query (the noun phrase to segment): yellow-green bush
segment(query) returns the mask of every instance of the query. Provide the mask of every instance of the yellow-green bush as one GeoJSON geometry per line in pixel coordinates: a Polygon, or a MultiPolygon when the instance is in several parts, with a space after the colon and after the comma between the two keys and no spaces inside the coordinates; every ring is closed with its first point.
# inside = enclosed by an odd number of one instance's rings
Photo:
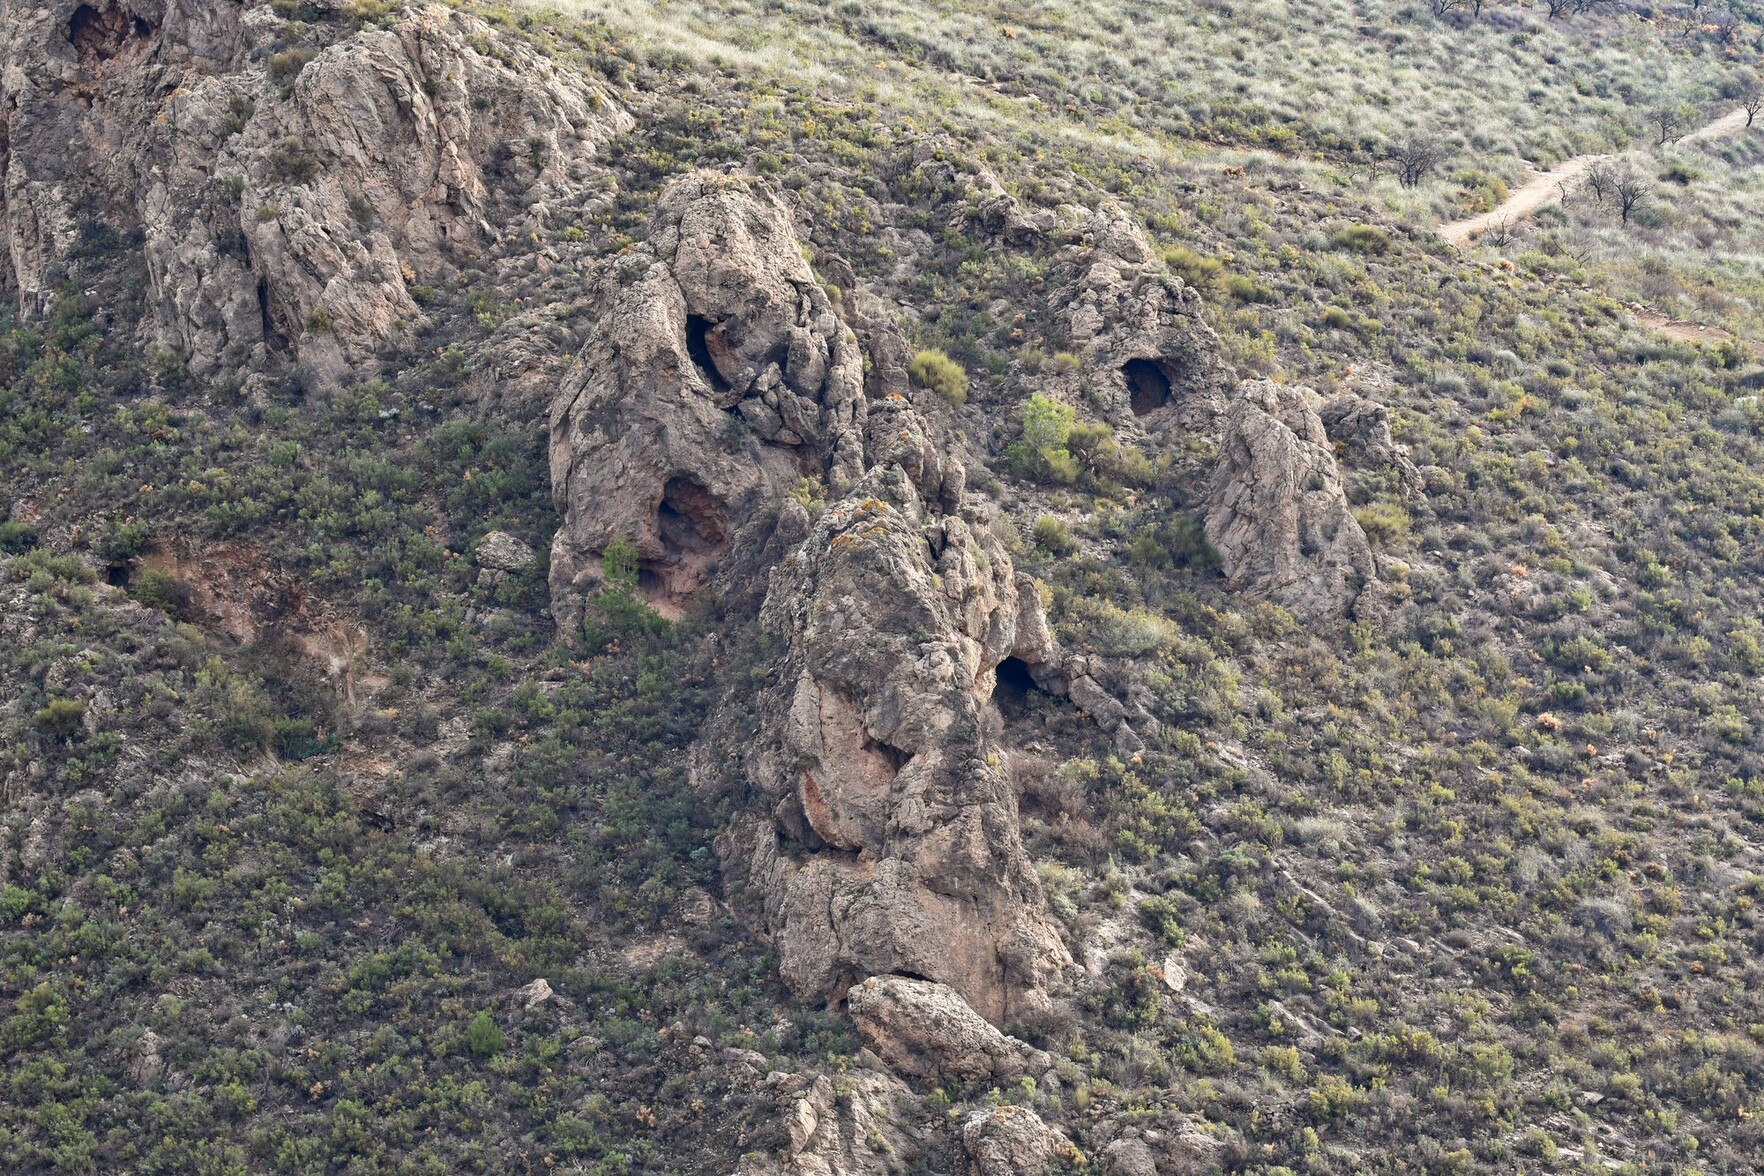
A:
{"type": "Polygon", "coordinates": [[[917,352],[909,364],[908,373],[915,382],[934,391],[952,403],[959,404],[965,402],[968,382],[965,370],[943,351],[936,349],[924,349],[917,352]]]}

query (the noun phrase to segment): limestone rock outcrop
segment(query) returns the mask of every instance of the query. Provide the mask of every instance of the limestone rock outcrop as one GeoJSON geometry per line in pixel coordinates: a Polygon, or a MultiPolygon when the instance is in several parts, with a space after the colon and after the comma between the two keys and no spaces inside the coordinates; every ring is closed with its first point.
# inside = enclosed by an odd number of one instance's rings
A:
{"type": "Polygon", "coordinates": [[[574,604],[599,581],[601,555],[616,541],[634,546],[650,599],[665,610],[676,609],[695,592],[716,582],[726,556],[764,541],[739,527],[769,516],[805,476],[842,489],[863,472],[863,356],[800,252],[788,215],[775,198],[733,177],[697,174],[675,182],[662,193],[648,242],[604,270],[597,293],[595,334],[554,403],[551,428],[552,486],[565,525],[554,540],[551,568],[554,604],[565,630],[579,611],[574,604]]]}
{"type": "Polygon", "coordinates": [[[1062,1131],[1047,1124],[1035,1111],[1023,1106],[1003,1105],[976,1114],[963,1124],[962,1137],[969,1161],[968,1176],[1027,1176],[1046,1172],[1058,1160],[1075,1161],[1078,1157],[1077,1151],[1062,1131]]]}
{"type": "Polygon", "coordinates": [[[658,609],[680,610],[703,588],[758,605],[760,622],[780,651],[774,686],[755,702],[760,734],[734,750],[764,808],[739,819],[719,841],[732,897],[775,942],[785,980],[801,998],[832,1003],[861,978],[899,972],[947,983],[984,1016],[996,1019],[1041,999],[1046,984],[1070,959],[1042,911],[1040,886],[1020,842],[1014,791],[980,718],[1006,657],[1051,673],[1059,661],[1033,584],[1019,576],[943,437],[888,377],[900,348],[876,310],[861,325],[883,355],[866,390],[864,351],[805,261],[785,207],[763,188],[739,178],[702,173],[677,179],[662,192],[647,243],[605,265],[596,294],[597,329],[554,404],[550,447],[554,496],[563,519],[551,558],[553,612],[569,634],[615,543],[635,552],[640,587],[658,609]],[[798,490],[831,491],[832,507],[812,519],[798,490]]]}
{"type": "Polygon", "coordinates": [[[860,1032],[882,1058],[899,1071],[937,1084],[951,1077],[966,1081],[1010,1078],[1025,1072],[1042,1073],[1053,1063],[1049,1055],[1001,1032],[982,1018],[949,986],[897,976],[872,977],[851,988],[847,995],[848,1008],[860,1032]]]}
{"type": "Polygon", "coordinates": [[[301,34],[267,7],[179,0],[100,0],[97,4],[5,7],[0,68],[0,163],[6,260],[0,282],[29,308],[38,305],[81,246],[83,218],[100,217],[119,233],[139,232],[153,296],[148,334],[203,376],[262,367],[270,356],[296,357],[322,378],[336,380],[420,313],[415,291],[451,276],[455,262],[494,241],[493,210],[522,218],[631,121],[605,90],[508,38],[485,47],[490,28],[476,18],[438,6],[416,7],[387,27],[324,26],[330,44],[287,44],[301,34]]]}
{"type": "Polygon", "coordinates": [[[749,774],[773,803],[773,818],[736,827],[729,840],[741,879],[758,895],[788,983],[805,998],[836,1001],[858,979],[893,972],[947,983],[983,1015],[996,1021],[1034,1003],[1069,956],[1042,911],[1041,889],[1019,839],[1015,797],[999,750],[984,733],[980,710],[993,692],[998,665],[1012,655],[1033,666],[1052,656],[1034,586],[1016,578],[1006,552],[979,515],[933,515],[899,462],[874,469],[853,495],[826,513],[803,543],[773,572],[761,624],[786,645],[775,735],[750,758],[749,774]]]}
{"type": "Polygon", "coordinates": [[[1391,434],[1388,411],[1376,402],[1350,393],[1335,397],[1320,408],[1320,418],[1329,439],[1339,449],[1346,464],[1352,469],[1383,474],[1392,480],[1398,493],[1406,500],[1416,502],[1425,499],[1425,481],[1405,448],[1397,443],[1391,434]]]}
{"type": "Polygon", "coordinates": [[[1147,428],[1170,426],[1207,433],[1215,429],[1236,376],[1221,358],[1224,349],[1202,315],[1199,293],[1168,272],[1140,226],[1118,210],[1104,209],[1092,215],[1073,266],[1072,294],[1060,308],[1072,348],[1080,359],[1082,378],[1108,402],[1110,415],[1118,425],[1139,418],[1147,428]]]}
{"type": "Polygon", "coordinates": [[[804,1082],[800,1076],[778,1074],[767,1077],[800,1086],[784,1115],[789,1140],[781,1154],[748,1154],[741,1159],[734,1176],[882,1176],[899,1171],[903,1154],[919,1148],[918,1133],[907,1114],[916,1101],[910,1090],[896,1077],[860,1069],[835,1080],[820,1074],[804,1082]]]}
{"type": "Polygon", "coordinates": [[[1255,380],[1242,384],[1224,419],[1205,521],[1207,537],[1217,550],[1229,585],[1235,590],[1251,590],[1309,619],[1349,613],[1375,578],[1375,565],[1369,542],[1350,510],[1339,471],[1311,389],[1255,380]]]}

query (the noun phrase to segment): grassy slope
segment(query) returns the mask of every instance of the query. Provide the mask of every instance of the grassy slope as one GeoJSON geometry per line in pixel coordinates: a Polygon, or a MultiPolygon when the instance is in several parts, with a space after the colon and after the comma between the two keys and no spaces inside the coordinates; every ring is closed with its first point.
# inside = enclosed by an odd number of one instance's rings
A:
{"type": "MultiPolygon", "coordinates": [[[[1179,523],[1196,490],[1175,470],[1137,489],[1088,472],[1076,486],[1041,485],[996,462],[997,489],[1028,536],[1040,516],[1061,518],[1077,552],[1024,545],[1068,641],[1143,658],[1171,736],[1134,763],[1118,762],[1063,708],[1036,704],[1016,724],[1033,841],[1063,918],[1121,940],[1106,983],[1069,1019],[1022,1026],[1074,1059],[1043,1112],[1075,1124],[1210,1122],[1240,1168],[1554,1170],[1601,1154],[1657,1170],[1740,1171],[1764,1144],[1764,1014],[1758,992],[1760,593],[1764,444],[1718,360],[1641,334],[1595,290],[1597,272],[1540,251],[1514,272],[1460,263],[1339,167],[1266,152],[1280,118],[1233,114],[1224,160],[1193,140],[1194,102],[1129,97],[1108,49],[1143,44],[1114,6],[1066,6],[1056,64],[999,65],[1056,23],[949,4],[934,18],[872,3],[859,9],[671,5],[659,20],[526,25],[523,34],[618,77],[642,118],[618,156],[619,201],[557,250],[585,260],[641,233],[649,195],[680,168],[736,160],[780,175],[814,216],[814,240],[923,311],[923,335],[967,363],[975,383],[958,425],[1003,447],[1025,375],[1063,342],[1033,321],[1017,340],[996,305],[1031,305],[1059,272],[1052,243],[1004,253],[959,228],[960,194],[915,186],[910,154],[929,139],[1037,203],[1120,201],[1197,277],[1237,362],[1332,388],[1384,371],[1397,428],[1428,472],[1428,506],[1408,510],[1376,475],[1361,490],[1413,599],[1388,626],[1309,635],[1283,614],[1225,594],[1179,523]],[[903,275],[875,228],[924,228],[932,242],[903,275]],[[755,69],[810,53],[854,81],[755,69]],[[1170,995],[1150,969],[1169,953],[1188,970],[1187,997],[1170,995]]],[[[468,398],[450,343],[472,346],[497,319],[480,273],[386,383],[325,404],[249,405],[157,375],[69,297],[49,325],[7,326],[0,480],[37,520],[6,539],[6,822],[2,1146],[17,1170],[510,1170],[556,1161],[617,1170],[718,1170],[712,1156],[766,1143],[770,1108],[700,1078],[668,1026],[763,1050],[790,1067],[853,1047],[836,1020],[787,1009],[766,960],[724,923],[688,928],[675,914],[682,891],[715,882],[706,842],[718,809],[686,792],[679,752],[707,706],[734,704],[753,654],[734,625],[714,647],[615,608],[617,638],[576,663],[549,651],[540,575],[492,590],[457,556],[493,526],[545,545],[541,404],[491,412],[468,398]],[[137,578],[132,602],[87,572],[178,533],[250,545],[370,630],[383,691],[356,712],[282,650],[241,648],[179,620],[180,602],[137,578]],[[538,974],[576,1005],[527,1015],[507,995],[538,974]],[[126,1077],[151,1029],[165,1072],[141,1086],[126,1077]],[[54,699],[85,702],[97,730],[59,728],[54,699]]],[[[1172,53],[1168,43],[1134,68],[1212,94],[1214,70],[1273,69],[1284,52],[1172,53]]],[[[1642,41],[1571,68],[1695,78],[1642,41]]],[[[1324,95],[1307,147],[1358,121],[1359,68],[1324,95]]],[[[1524,102],[1491,95],[1490,171],[1524,143],[1524,102]]],[[[97,243],[114,315],[137,283],[127,242],[97,243]]],[[[1364,17],[1440,53],[1425,20],[1364,17]]],[[[1557,89],[1598,146],[1599,104],[1557,89]]],[[[1169,34],[1180,49],[1207,18],[1190,17],[1169,34]]],[[[1562,33],[1560,55],[1607,26],[1562,33]]]]}

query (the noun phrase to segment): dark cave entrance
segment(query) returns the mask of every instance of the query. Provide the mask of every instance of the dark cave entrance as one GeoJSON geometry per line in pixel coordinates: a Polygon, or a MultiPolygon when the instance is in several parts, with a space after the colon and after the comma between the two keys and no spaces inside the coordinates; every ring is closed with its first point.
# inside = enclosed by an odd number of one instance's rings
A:
{"type": "Polygon", "coordinates": [[[709,491],[691,479],[676,477],[666,482],[657,515],[657,535],[670,553],[693,556],[719,553],[728,545],[719,505],[709,491]]]}
{"type": "Polygon", "coordinates": [[[654,535],[660,548],[657,558],[643,561],[638,570],[639,588],[654,608],[671,618],[680,615],[688,599],[710,582],[730,546],[721,505],[705,487],[687,476],[668,479],[656,508],[654,535]]]}
{"type": "Polygon", "coordinates": [[[995,685],[992,698],[995,705],[1003,716],[1010,718],[1020,717],[1027,712],[1030,697],[1034,693],[1042,692],[1026,662],[1013,656],[1004,659],[995,670],[995,685]]]}
{"type": "Polygon", "coordinates": [[[1131,409],[1136,416],[1146,416],[1170,403],[1172,396],[1172,381],[1161,365],[1153,361],[1136,357],[1123,365],[1122,372],[1129,389],[1131,400],[1131,409]]]}
{"type": "Polygon", "coordinates": [[[131,16],[112,4],[105,4],[101,9],[83,3],[75,9],[69,20],[66,34],[82,65],[89,68],[97,64],[117,57],[151,39],[156,31],[155,26],[144,18],[131,16]]]}
{"type": "Polygon", "coordinates": [[[716,393],[721,394],[730,391],[730,385],[718,369],[712,355],[709,337],[715,326],[699,315],[690,315],[687,320],[686,339],[689,356],[705,381],[716,393]]]}

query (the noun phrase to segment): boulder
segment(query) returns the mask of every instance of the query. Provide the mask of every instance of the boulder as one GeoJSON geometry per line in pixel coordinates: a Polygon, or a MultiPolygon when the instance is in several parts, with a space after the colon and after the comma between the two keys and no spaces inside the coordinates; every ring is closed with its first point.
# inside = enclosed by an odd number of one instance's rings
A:
{"type": "Polygon", "coordinates": [[[842,1075],[836,1081],[822,1074],[805,1083],[783,1112],[789,1140],[781,1155],[747,1154],[740,1161],[734,1176],[881,1176],[898,1171],[901,1158],[919,1151],[919,1134],[909,1119],[917,1100],[899,1079],[862,1069],[842,1075]]]}
{"type": "Polygon", "coordinates": [[[1076,1161],[1079,1153],[1062,1131],[1047,1124],[1032,1109],[1014,1105],[1004,1105],[976,1113],[965,1122],[962,1129],[962,1141],[968,1156],[969,1176],[1041,1176],[1057,1160],[1076,1161]]]}
{"type": "Polygon", "coordinates": [[[479,542],[474,557],[477,564],[484,569],[513,573],[527,572],[534,564],[537,557],[531,548],[515,537],[505,532],[495,531],[485,534],[479,542]]]}
{"type": "Polygon", "coordinates": [[[1388,413],[1383,405],[1350,393],[1338,396],[1321,406],[1319,415],[1326,433],[1348,467],[1357,470],[1386,473],[1394,482],[1397,490],[1406,501],[1419,502],[1425,499],[1425,481],[1404,447],[1397,444],[1391,434],[1388,413]]]}
{"type": "Polygon", "coordinates": [[[1308,619],[1348,614],[1375,578],[1375,565],[1368,540],[1350,510],[1338,468],[1310,389],[1262,381],[1243,383],[1226,414],[1210,490],[1205,527],[1231,588],[1263,596],[1308,619]]]}
{"type": "Polygon", "coordinates": [[[1100,1154],[1100,1167],[1105,1176],[1158,1176],[1157,1164],[1149,1147],[1140,1139],[1119,1139],[1108,1145],[1100,1154]]]}
{"type": "Polygon", "coordinates": [[[1042,1073],[1052,1065],[1051,1056],[1003,1033],[978,1015],[956,991],[947,985],[897,976],[878,976],[852,987],[847,994],[848,1010],[861,1033],[887,1063],[899,1071],[938,1084],[952,1077],[966,1082],[1012,1078],[1024,1072],[1042,1073]]]}

